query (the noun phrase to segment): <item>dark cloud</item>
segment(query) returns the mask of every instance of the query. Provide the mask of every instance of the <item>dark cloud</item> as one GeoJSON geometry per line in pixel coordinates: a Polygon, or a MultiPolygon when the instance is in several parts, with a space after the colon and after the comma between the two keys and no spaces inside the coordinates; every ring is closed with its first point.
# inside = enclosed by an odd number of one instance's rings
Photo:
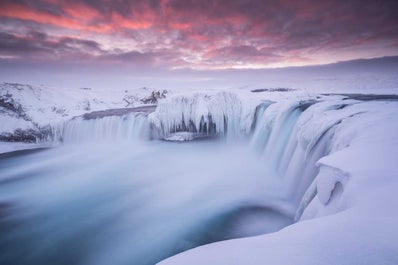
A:
{"type": "Polygon", "coordinates": [[[3,32],[0,32],[0,54],[3,55],[20,55],[31,54],[46,51],[41,46],[34,43],[25,38],[16,36],[12,34],[3,32]]]}
{"type": "Polygon", "coordinates": [[[347,55],[345,50],[350,49],[353,58],[373,56],[376,50],[382,55],[398,54],[398,19],[396,13],[398,9],[398,1],[350,0],[304,0],[300,1],[288,0],[122,0],[115,1],[101,0],[4,0],[0,2],[0,55],[6,55],[15,57],[26,56],[34,57],[39,55],[51,59],[54,55],[58,58],[76,57],[114,61],[147,65],[162,65],[166,67],[197,66],[233,66],[234,61],[247,64],[267,65],[271,63],[280,63],[293,64],[300,61],[307,63],[319,63],[320,58],[326,62],[332,61],[337,58],[324,59],[331,54],[340,54],[340,60],[347,55]]]}
{"type": "Polygon", "coordinates": [[[85,55],[95,52],[103,53],[98,43],[90,40],[79,39],[68,37],[59,37],[61,38],[50,37],[46,34],[41,32],[29,32],[24,36],[20,36],[4,32],[0,32],[0,56],[12,56],[21,59],[32,58],[53,59],[55,54],[58,57],[66,57],[72,55],[85,55]]]}

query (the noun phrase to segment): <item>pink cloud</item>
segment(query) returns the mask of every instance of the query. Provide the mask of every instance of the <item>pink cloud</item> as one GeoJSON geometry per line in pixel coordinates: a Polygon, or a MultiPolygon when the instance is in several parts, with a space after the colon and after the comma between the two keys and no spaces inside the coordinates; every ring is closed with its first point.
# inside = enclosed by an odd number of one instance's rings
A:
{"type": "MultiPolygon", "coordinates": [[[[291,0],[155,0],[151,1],[141,0],[130,1],[90,0],[59,0],[15,1],[4,0],[0,5],[0,32],[7,24],[8,30],[2,32],[16,36],[16,32],[10,32],[9,28],[13,26],[21,36],[16,41],[28,41],[33,22],[37,28],[53,40],[64,34],[74,35],[85,41],[93,41],[101,50],[101,61],[108,59],[113,61],[118,60],[128,64],[130,58],[135,59],[139,58],[150,59],[157,64],[171,67],[187,65],[189,68],[193,65],[212,67],[229,67],[242,64],[266,66],[275,63],[319,63],[318,58],[325,59],[327,54],[336,53],[347,47],[357,47],[357,57],[364,56],[369,48],[386,49],[386,54],[398,53],[398,48],[390,44],[398,41],[398,27],[395,16],[398,5],[396,1],[385,1],[382,5],[370,0],[341,2],[337,0],[320,1],[314,0],[295,1],[291,0]],[[156,53],[157,59],[153,57],[156,53]]],[[[38,46],[47,47],[42,53],[48,52],[50,58],[55,49],[61,49],[58,45],[50,46],[48,40],[38,40],[38,46]]],[[[70,55],[70,51],[64,47],[56,54],[64,53],[63,59],[70,55]]],[[[87,53],[91,56],[87,50],[80,48],[79,53],[87,53]]],[[[18,57],[17,50],[11,56],[18,57]]]]}

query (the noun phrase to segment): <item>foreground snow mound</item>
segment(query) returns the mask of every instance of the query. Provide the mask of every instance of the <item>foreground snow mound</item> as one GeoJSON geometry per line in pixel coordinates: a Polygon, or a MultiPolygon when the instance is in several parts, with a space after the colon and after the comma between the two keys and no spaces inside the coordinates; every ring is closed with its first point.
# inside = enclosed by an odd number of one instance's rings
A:
{"type": "Polygon", "coordinates": [[[249,133],[251,128],[256,107],[260,101],[252,99],[250,93],[240,92],[229,92],[225,91],[217,92],[211,91],[206,93],[200,92],[193,92],[192,94],[176,95],[160,101],[155,112],[149,115],[150,120],[159,130],[163,138],[169,138],[170,134],[183,131],[188,132],[222,136],[235,137],[249,133]]]}
{"type": "Polygon", "coordinates": [[[264,124],[255,129],[264,133],[266,139],[260,139],[260,132],[254,132],[253,141],[261,143],[266,160],[273,158],[278,151],[279,145],[284,146],[284,153],[276,156],[280,159],[272,159],[272,165],[282,165],[283,188],[279,193],[283,191],[294,204],[299,197],[303,197],[296,213],[297,222],[275,233],[255,237],[231,240],[210,244],[179,254],[160,263],[165,265],[202,264],[232,265],[237,264],[387,264],[398,264],[398,231],[396,227],[398,220],[398,198],[396,194],[398,187],[398,167],[396,163],[396,150],[398,150],[398,101],[374,101],[364,102],[353,100],[332,99],[315,103],[298,115],[293,103],[276,103],[268,107],[264,112],[264,117],[258,120],[264,124]],[[279,129],[274,119],[283,107],[289,112],[285,114],[285,124],[295,124],[289,129],[279,129]],[[272,134],[286,132],[286,140],[282,144],[272,141],[272,134]],[[316,164],[319,168],[308,171],[305,168],[308,163],[316,164]],[[297,196],[289,197],[298,191],[306,193],[297,196]],[[302,181],[307,183],[307,190],[303,190],[302,181]],[[313,172],[312,184],[308,183],[313,172]],[[270,150],[269,145],[273,146],[274,154],[270,150]]]}

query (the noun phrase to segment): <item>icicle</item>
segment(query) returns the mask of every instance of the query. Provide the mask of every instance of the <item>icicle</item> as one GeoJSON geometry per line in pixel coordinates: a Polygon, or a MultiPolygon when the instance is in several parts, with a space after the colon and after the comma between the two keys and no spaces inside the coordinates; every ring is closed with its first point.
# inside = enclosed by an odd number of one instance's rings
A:
{"type": "Polygon", "coordinates": [[[249,135],[253,119],[258,100],[254,101],[249,100],[243,96],[236,93],[223,91],[221,92],[206,94],[196,92],[190,95],[176,95],[160,101],[155,112],[149,115],[150,120],[161,132],[164,138],[168,138],[170,134],[182,131],[204,134],[213,134],[219,136],[226,136],[230,138],[235,138],[244,135],[249,135]]]}

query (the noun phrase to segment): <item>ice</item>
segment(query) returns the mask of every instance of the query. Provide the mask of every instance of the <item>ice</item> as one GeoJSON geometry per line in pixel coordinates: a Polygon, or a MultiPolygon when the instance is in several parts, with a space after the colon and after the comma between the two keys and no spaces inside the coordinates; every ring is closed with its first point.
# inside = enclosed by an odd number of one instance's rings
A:
{"type": "Polygon", "coordinates": [[[197,134],[196,133],[188,132],[177,132],[172,134],[170,134],[167,138],[166,136],[165,140],[170,141],[175,141],[180,142],[189,141],[194,140],[197,134]]]}
{"type": "Polygon", "coordinates": [[[208,93],[198,92],[194,92],[191,94],[177,94],[160,101],[155,112],[149,115],[150,120],[160,131],[165,139],[172,133],[182,131],[195,132],[218,135],[222,136],[235,137],[250,133],[256,106],[260,101],[249,98],[250,94],[242,92],[213,91],[208,93]]]}

